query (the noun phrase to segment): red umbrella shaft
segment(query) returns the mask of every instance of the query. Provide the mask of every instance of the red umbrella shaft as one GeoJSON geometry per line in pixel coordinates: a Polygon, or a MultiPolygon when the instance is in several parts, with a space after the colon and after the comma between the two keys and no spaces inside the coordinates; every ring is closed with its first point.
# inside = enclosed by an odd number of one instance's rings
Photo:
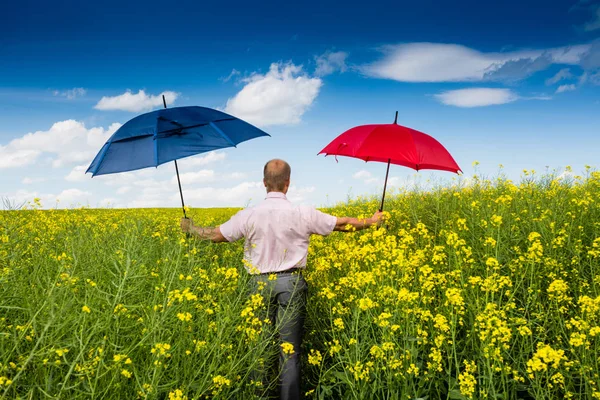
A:
{"type": "Polygon", "coordinates": [[[383,211],[385,196],[387,183],[389,172],[390,165],[391,159],[388,159],[387,169],[386,174],[384,186],[382,199],[381,206],[379,211],[381,212],[383,211]]]}

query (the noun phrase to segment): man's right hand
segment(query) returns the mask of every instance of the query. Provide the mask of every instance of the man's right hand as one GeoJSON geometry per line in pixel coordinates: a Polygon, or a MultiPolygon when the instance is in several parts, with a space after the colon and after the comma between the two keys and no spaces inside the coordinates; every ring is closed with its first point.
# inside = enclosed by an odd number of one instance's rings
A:
{"type": "Polygon", "coordinates": [[[181,228],[181,230],[185,233],[191,233],[191,229],[193,225],[191,219],[187,218],[181,218],[180,224],[181,228]]]}
{"type": "Polygon", "coordinates": [[[380,226],[384,221],[385,220],[385,216],[383,212],[381,211],[376,211],[371,218],[372,221],[374,225],[380,226]]]}
{"type": "Polygon", "coordinates": [[[335,231],[339,231],[348,232],[352,231],[365,229],[375,225],[376,226],[380,226],[385,221],[386,217],[386,213],[378,211],[371,217],[367,218],[341,217],[337,217],[336,224],[334,228],[335,231]]]}

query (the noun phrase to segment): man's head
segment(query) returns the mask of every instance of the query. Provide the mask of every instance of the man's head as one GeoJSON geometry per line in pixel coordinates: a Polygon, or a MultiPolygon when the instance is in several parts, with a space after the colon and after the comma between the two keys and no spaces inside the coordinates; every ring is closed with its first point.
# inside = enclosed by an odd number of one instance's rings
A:
{"type": "Polygon", "coordinates": [[[263,181],[268,193],[269,192],[280,192],[287,193],[290,183],[291,168],[287,162],[279,159],[274,159],[266,162],[264,169],[264,177],[263,181]]]}

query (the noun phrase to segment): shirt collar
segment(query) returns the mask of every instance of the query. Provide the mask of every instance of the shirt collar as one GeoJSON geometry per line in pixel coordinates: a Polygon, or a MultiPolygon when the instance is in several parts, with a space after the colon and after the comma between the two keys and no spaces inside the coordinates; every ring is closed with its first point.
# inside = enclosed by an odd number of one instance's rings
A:
{"type": "Polygon", "coordinates": [[[275,198],[287,200],[287,198],[285,194],[281,192],[276,192],[272,191],[267,193],[266,199],[275,198]]]}

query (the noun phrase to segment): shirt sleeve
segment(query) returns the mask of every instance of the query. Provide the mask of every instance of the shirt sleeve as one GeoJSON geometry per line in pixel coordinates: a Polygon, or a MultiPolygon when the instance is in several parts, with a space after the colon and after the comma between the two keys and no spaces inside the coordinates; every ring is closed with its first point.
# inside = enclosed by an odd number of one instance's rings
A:
{"type": "Polygon", "coordinates": [[[220,231],[223,236],[230,242],[236,241],[240,239],[244,236],[245,228],[245,224],[246,220],[244,210],[237,213],[233,216],[226,222],[219,226],[220,231]]]}
{"type": "Polygon", "coordinates": [[[313,208],[309,208],[309,232],[312,234],[317,234],[325,236],[329,235],[334,230],[337,221],[337,217],[327,214],[313,208]]]}

